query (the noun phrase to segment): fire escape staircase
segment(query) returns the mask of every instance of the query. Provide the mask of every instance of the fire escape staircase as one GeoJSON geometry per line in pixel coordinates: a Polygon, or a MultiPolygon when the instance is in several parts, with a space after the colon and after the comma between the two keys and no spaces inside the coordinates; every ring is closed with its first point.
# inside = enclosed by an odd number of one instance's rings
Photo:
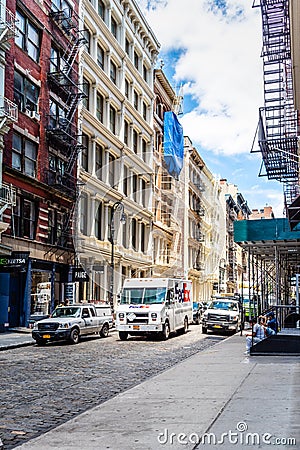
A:
{"type": "MultiPolygon", "coordinates": [[[[17,33],[16,26],[16,19],[13,13],[8,9],[4,3],[0,2],[0,51],[6,52],[9,48],[9,44],[8,41],[14,37],[17,33]]],[[[18,109],[17,105],[5,97],[0,96],[0,130],[4,128],[8,124],[18,121],[18,109]]]]}
{"type": "Polygon", "coordinates": [[[50,71],[48,75],[49,84],[51,88],[61,100],[64,110],[64,116],[56,117],[49,115],[49,124],[47,130],[47,137],[50,145],[57,149],[68,159],[63,174],[57,174],[49,170],[48,175],[48,183],[54,188],[64,192],[72,201],[72,206],[66,214],[61,233],[57,240],[47,251],[44,256],[56,254],[61,257],[63,253],[73,250],[71,235],[72,221],[78,197],[78,188],[75,173],[76,162],[80,151],[83,147],[76,122],[76,115],[79,102],[86,97],[79,83],[78,71],[74,67],[76,63],[79,51],[86,41],[83,35],[83,31],[79,31],[79,19],[75,12],[70,10],[52,11],[50,15],[53,21],[59,28],[67,43],[65,49],[60,58],[61,63],[59,67],[55,66],[56,61],[52,61],[52,67],[56,67],[56,71],[50,71]]]}
{"type": "MultiPolygon", "coordinates": [[[[270,179],[278,180],[284,184],[286,206],[290,220],[289,207],[295,199],[292,195],[298,195],[295,188],[298,184],[299,171],[297,125],[297,114],[294,108],[294,102],[292,72],[289,8],[289,0],[254,0],[253,7],[260,7],[262,18],[263,50],[262,48],[264,80],[264,107],[259,110],[258,142],[266,172],[264,175],[260,170],[260,176],[266,175],[270,179]]],[[[293,227],[290,219],[291,229],[293,227]]]]}
{"type": "Polygon", "coordinates": [[[16,35],[16,19],[14,14],[6,7],[5,3],[1,2],[0,3],[0,45],[1,47],[8,44],[5,44],[12,38],[16,35]]]}
{"type": "Polygon", "coordinates": [[[80,49],[86,41],[83,35],[83,31],[80,31],[78,25],[79,19],[74,11],[70,12],[65,10],[51,12],[51,16],[53,20],[60,28],[68,43],[64,52],[61,56],[61,66],[55,71],[50,71],[48,78],[51,87],[61,99],[64,106],[64,117],[49,117],[49,125],[47,130],[48,138],[51,144],[63,152],[68,158],[68,163],[64,176],[72,176],[75,163],[82,146],[75,121],[77,111],[79,102],[86,97],[78,81],[78,73],[74,68],[78,55],[80,49]]]}

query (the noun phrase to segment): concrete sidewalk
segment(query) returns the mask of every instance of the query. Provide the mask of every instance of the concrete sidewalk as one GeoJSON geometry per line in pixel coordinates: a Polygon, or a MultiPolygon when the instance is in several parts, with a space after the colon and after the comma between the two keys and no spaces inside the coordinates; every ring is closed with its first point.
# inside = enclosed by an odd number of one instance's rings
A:
{"type": "Polygon", "coordinates": [[[0,351],[5,350],[16,348],[29,345],[35,344],[35,342],[32,338],[31,333],[32,329],[23,328],[25,329],[15,329],[1,333],[0,334],[0,351]]]}
{"type": "Polygon", "coordinates": [[[79,449],[90,450],[126,450],[193,449],[198,439],[203,439],[197,448],[222,448],[226,449],[259,448],[270,448],[270,443],[280,448],[294,448],[300,448],[300,432],[299,428],[300,406],[300,362],[298,357],[245,357],[243,353],[245,349],[245,336],[235,335],[205,351],[191,357],[159,375],[82,414],[45,434],[15,448],[19,449],[42,450],[56,449],[73,450],[79,449]]]}

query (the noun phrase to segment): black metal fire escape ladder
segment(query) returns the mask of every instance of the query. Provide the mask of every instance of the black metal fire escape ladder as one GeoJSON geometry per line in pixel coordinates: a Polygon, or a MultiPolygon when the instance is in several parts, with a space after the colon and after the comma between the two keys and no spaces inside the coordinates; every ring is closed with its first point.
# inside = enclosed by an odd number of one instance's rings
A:
{"type": "Polygon", "coordinates": [[[67,39],[68,43],[60,59],[61,65],[57,71],[53,71],[48,74],[48,79],[51,87],[61,99],[66,109],[65,116],[57,118],[51,121],[49,116],[49,125],[47,132],[49,143],[67,156],[67,163],[59,184],[52,183],[52,186],[64,191],[72,200],[72,208],[66,213],[61,233],[56,242],[46,253],[52,255],[59,252],[59,256],[68,251],[73,249],[73,244],[71,240],[71,232],[73,216],[78,196],[78,187],[74,172],[74,168],[77,160],[79,151],[83,148],[75,121],[75,117],[79,102],[86,97],[79,83],[78,72],[74,68],[78,55],[80,49],[86,41],[83,35],[83,30],[79,30],[79,19],[75,12],[62,10],[63,11],[52,11],[50,15],[52,19],[59,27],[62,33],[67,39]]]}
{"type": "Polygon", "coordinates": [[[263,50],[262,48],[264,80],[264,107],[259,110],[258,141],[267,177],[284,183],[297,182],[299,169],[298,160],[297,116],[294,107],[292,74],[289,9],[289,0],[259,0],[259,5],[254,2],[253,7],[260,6],[262,18],[263,50]]]}

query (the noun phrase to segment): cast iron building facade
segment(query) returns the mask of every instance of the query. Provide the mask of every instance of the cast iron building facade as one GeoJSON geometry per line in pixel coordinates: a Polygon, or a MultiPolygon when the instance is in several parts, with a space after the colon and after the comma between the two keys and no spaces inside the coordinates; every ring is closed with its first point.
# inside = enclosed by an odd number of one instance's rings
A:
{"type": "Polygon", "coordinates": [[[79,228],[76,248],[78,257],[77,263],[89,274],[89,282],[81,283],[78,295],[79,299],[107,301],[113,297],[114,305],[124,277],[150,276],[152,268],[152,174],[153,142],[154,69],[159,48],[158,42],[134,1],[125,2],[93,0],[84,2],[84,21],[86,44],[81,56],[81,76],[87,98],[83,102],[80,118],[85,149],[81,154],[79,175],[81,187],[80,201],[78,205],[78,220],[79,228]],[[114,221],[114,235],[111,236],[112,217],[114,221]],[[118,205],[122,208],[121,216],[117,209],[118,205]]]}

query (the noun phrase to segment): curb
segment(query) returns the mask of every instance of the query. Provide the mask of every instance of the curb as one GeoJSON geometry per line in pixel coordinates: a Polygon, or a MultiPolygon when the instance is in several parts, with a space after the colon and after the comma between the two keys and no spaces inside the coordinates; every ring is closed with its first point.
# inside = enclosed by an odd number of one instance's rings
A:
{"type": "Polygon", "coordinates": [[[0,351],[2,351],[12,349],[28,346],[33,345],[36,343],[34,342],[25,342],[23,343],[19,343],[7,345],[0,345],[0,351]]]}

